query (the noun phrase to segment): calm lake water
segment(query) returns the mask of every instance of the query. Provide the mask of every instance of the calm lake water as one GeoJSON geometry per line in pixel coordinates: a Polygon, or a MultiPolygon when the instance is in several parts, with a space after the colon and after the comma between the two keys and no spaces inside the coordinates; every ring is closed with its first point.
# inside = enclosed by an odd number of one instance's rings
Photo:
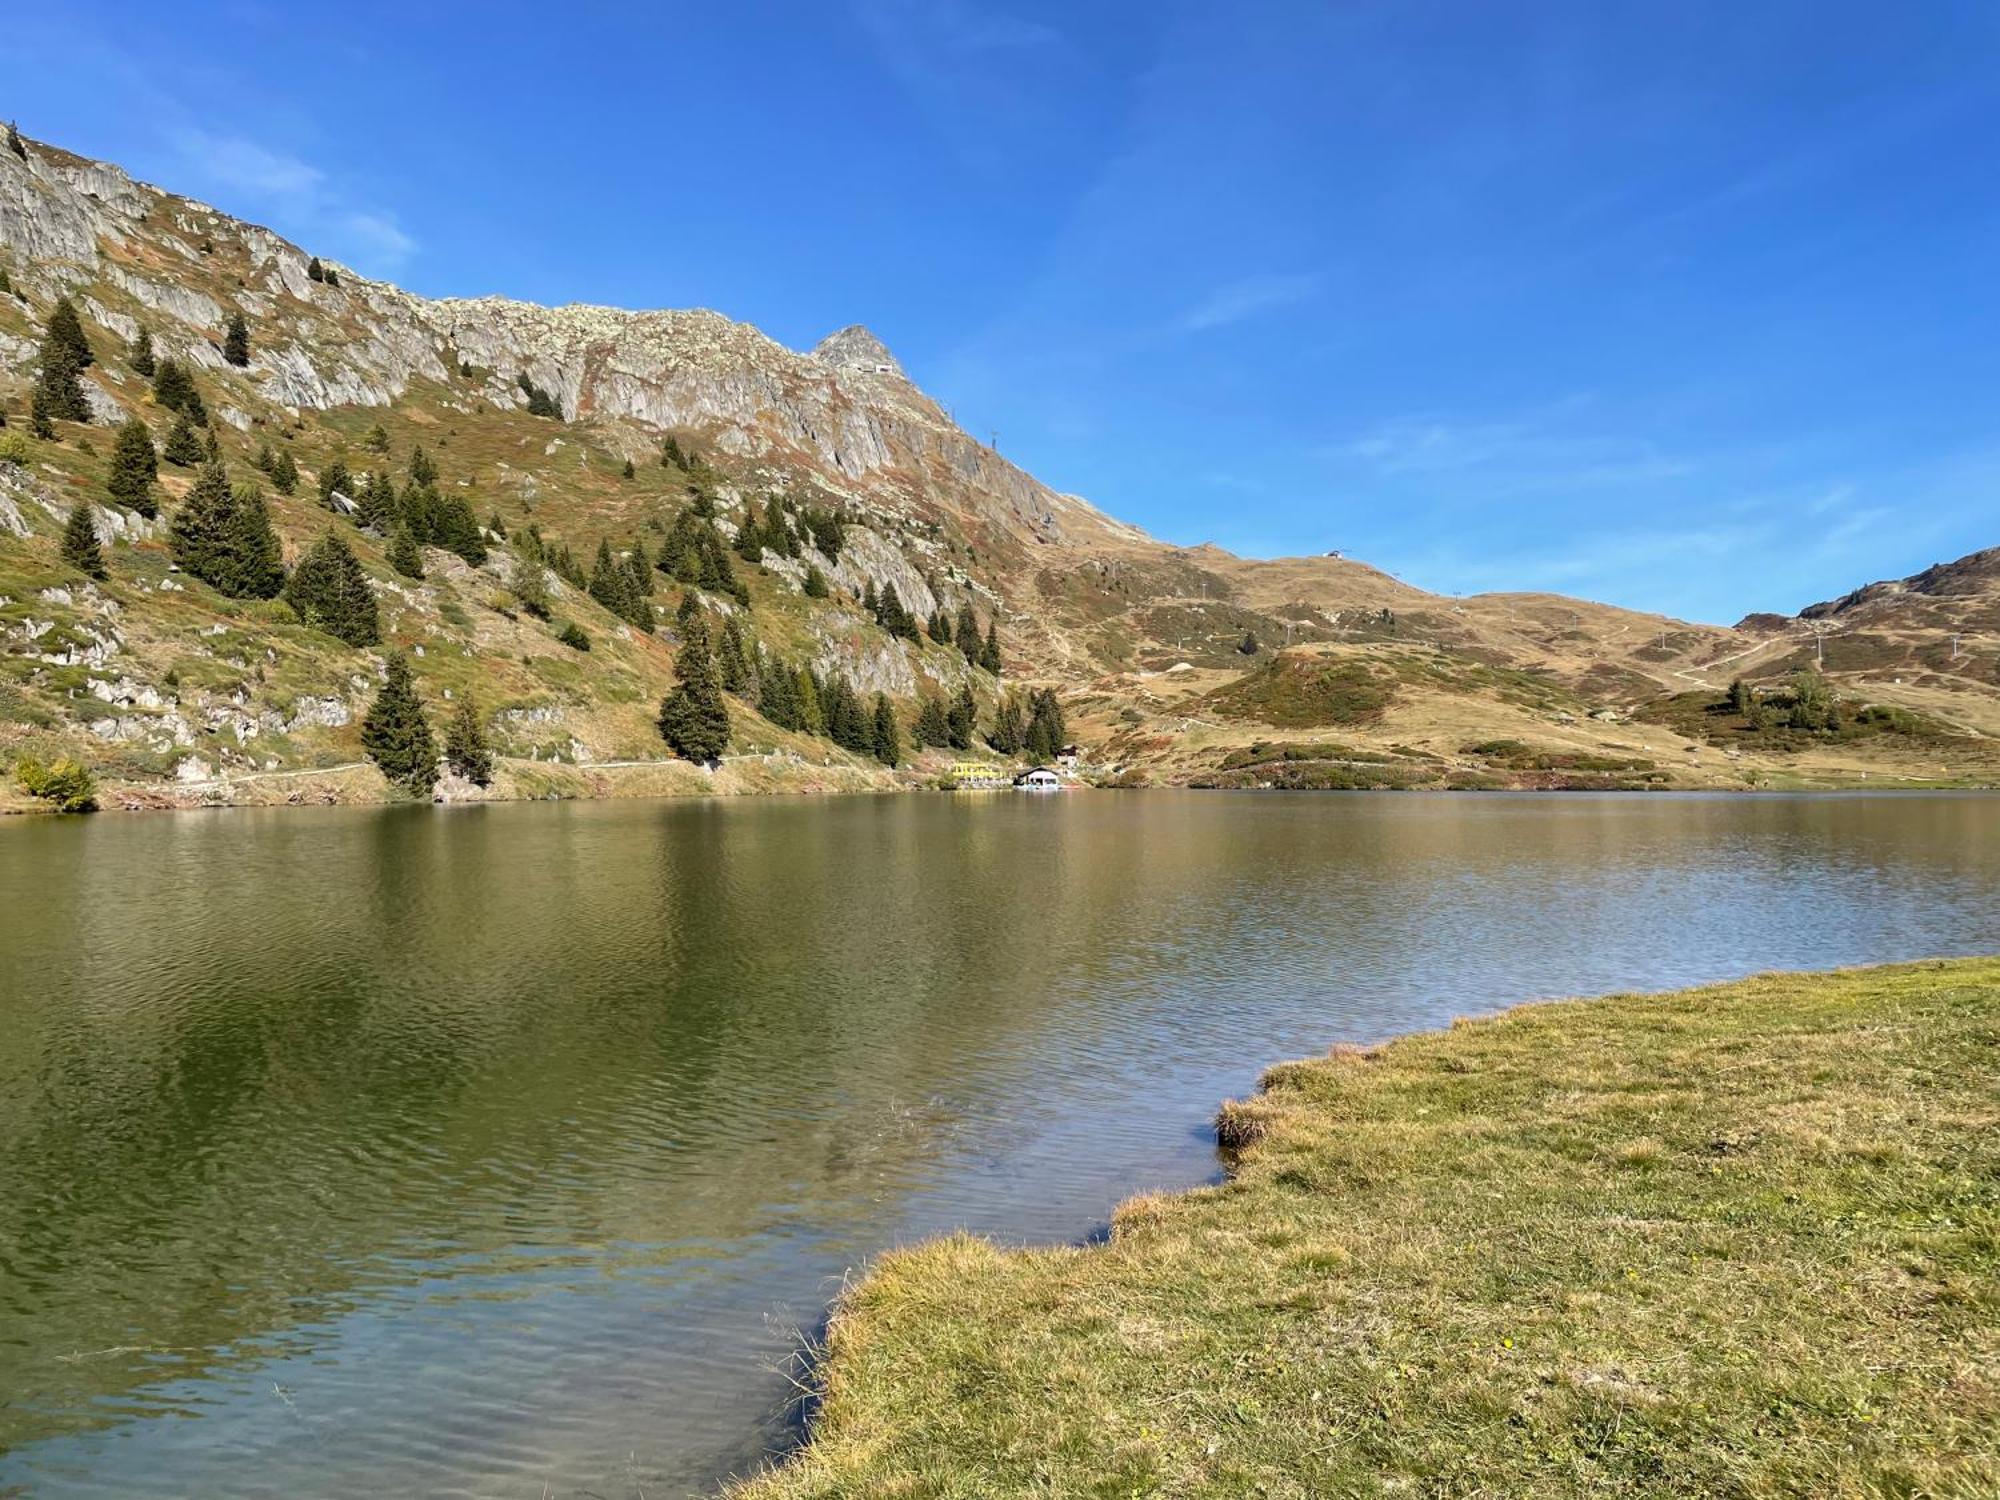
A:
{"type": "Polygon", "coordinates": [[[1696,798],[1144,793],[255,812],[29,821],[0,826],[0,1495],[660,1497],[700,1491],[788,1438],[783,1360],[849,1269],[883,1246],[961,1224],[1012,1241],[1087,1236],[1123,1195],[1212,1175],[1211,1112],[1273,1061],[1536,997],[1682,984],[1755,971],[2000,950],[2000,799],[1969,796],[1696,798]]]}

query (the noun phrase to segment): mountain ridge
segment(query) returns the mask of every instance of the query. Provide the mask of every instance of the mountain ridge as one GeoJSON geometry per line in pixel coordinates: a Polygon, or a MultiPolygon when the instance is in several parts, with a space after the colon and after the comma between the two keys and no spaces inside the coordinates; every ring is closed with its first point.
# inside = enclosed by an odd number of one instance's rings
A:
{"type": "MultiPolygon", "coordinates": [[[[1727,685],[1713,678],[1730,663],[1792,671],[1822,617],[1806,612],[1732,630],[1537,592],[1436,596],[1359,561],[1335,556],[1259,559],[1165,543],[1026,472],[959,428],[869,329],[848,324],[801,352],[710,309],[547,308],[501,296],[424,298],[312,255],[266,228],[35,141],[0,156],[0,256],[16,295],[0,298],[0,398],[18,432],[41,328],[59,296],[69,296],[95,340],[83,390],[98,427],[138,414],[160,440],[164,411],[122,351],[141,331],[196,374],[227,462],[254,480],[253,450],[284,450],[313,483],[336,461],[359,475],[399,467],[417,445],[435,454],[445,490],[487,515],[491,556],[474,563],[428,547],[427,581],[414,588],[387,566],[387,535],[345,524],[313,504],[311,484],[269,501],[288,563],[331,527],[354,544],[399,645],[442,643],[482,663],[459,678],[420,662],[428,688],[476,693],[496,726],[564,724],[568,739],[503,734],[503,761],[529,760],[516,794],[541,785],[558,755],[563,793],[599,791],[606,764],[664,760],[643,708],[671,685],[677,632],[662,598],[638,627],[555,578],[558,604],[605,644],[576,661],[509,602],[522,562],[508,534],[531,525],[581,557],[602,542],[629,556],[697,496],[751,572],[741,600],[758,647],[888,695],[913,724],[923,700],[970,689],[984,718],[1016,684],[1059,690],[1101,776],[1198,781],[1280,730],[1373,755],[1398,744],[1429,778],[1542,784],[1463,745],[1520,741],[1548,761],[1657,760],[1668,726],[1632,727],[1648,703],[1727,685]],[[908,640],[881,629],[860,606],[888,587],[921,623],[969,609],[1001,636],[1007,665],[998,679],[925,631],[908,640]],[[753,518],[806,505],[837,510],[847,521],[843,554],[758,552],[742,535],[753,518]],[[243,367],[226,359],[222,337],[234,316],[252,331],[243,367]],[[701,456],[698,472],[673,469],[660,456],[669,437],[701,456]],[[824,603],[802,593],[808,563],[832,582],[824,603]]],[[[0,543],[22,554],[0,623],[7,634],[14,744],[68,748],[145,792],[220,781],[233,801],[254,778],[353,762],[364,666],[276,616],[203,599],[212,621],[288,666],[292,696],[340,702],[315,724],[257,703],[258,682],[230,684],[236,718],[199,698],[173,664],[167,640],[124,641],[186,606],[160,524],[105,502],[99,438],[86,425],[37,444],[30,463],[0,466],[0,543]],[[74,587],[45,581],[55,522],[81,496],[121,564],[86,622],[74,587]],[[57,627],[83,641],[82,662],[32,648],[57,627]]],[[[1937,718],[1953,745],[2000,730],[1989,677],[1932,660],[1940,620],[1889,631],[1924,682],[1867,681],[1869,693],[1937,718]]],[[[1884,747],[1783,746],[1769,765],[1744,747],[1717,764],[1706,738],[1678,734],[1659,784],[1756,784],[1775,775],[1861,776],[1884,747]]],[[[743,745],[869,785],[886,774],[761,721],[745,701],[743,745]]],[[[717,778],[662,764],[654,778],[708,790],[717,778]]],[[[171,467],[160,485],[170,511],[187,486],[171,467]]],[[[685,585],[711,613],[740,606],[685,585]]]]}

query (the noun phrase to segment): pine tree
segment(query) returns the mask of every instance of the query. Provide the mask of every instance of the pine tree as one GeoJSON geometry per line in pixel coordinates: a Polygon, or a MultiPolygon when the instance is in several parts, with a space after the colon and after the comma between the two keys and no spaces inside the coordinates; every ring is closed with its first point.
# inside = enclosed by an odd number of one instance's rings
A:
{"type": "Polygon", "coordinates": [[[53,440],[55,436],[49,400],[38,382],[30,397],[30,433],[39,440],[53,440]]]}
{"type": "Polygon", "coordinates": [[[310,551],[293,572],[284,589],[284,597],[306,626],[319,629],[352,646],[374,645],[380,640],[378,606],[362,567],[344,540],[331,533],[310,551]]]}
{"type": "Polygon", "coordinates": [[[203,443],[204,458],[210,461],[219,461],[221,457],[221,450],[219,436],[214,427],[210,426],[205,431],[203,443]]]}
{"type": "Polygon", "coordinates": [[[689,625],[675,666],[680,682],[662,702],[658,722],[661,735],[675,753],[698,763],[714,762],[727,746],[730,730],[728,710],[722,695],[706,627],[698,618],[689,625]]]}
{"type": "Polygon", "coordinates": [[[325,284],[331,287],[337,287],[339,283],[339,277],[337,271],[331,267],[325,267],[323,272],[325,284]]]}
{"type": "Polygon", "coordinates": [[[89,503],[79,501],[70,511],[61,542],[61,555],[64,562],[92,578],[102,580],[107,574],[89,503]]]}
{"type": "Polygon", "coordinates": [[[953,635],[954,640],[969,664],[977,666],[980,656],[980,635],[977,616],[969,599],[961,605],[953,635]]]}
{"type": "Polygon", "coordinates": [[[935,608],[927,621],[927,633],[934,642],[947,645],[953,643],[949,616],[940,608],[935,608]]]}
{"type": "Polygon", "coordinates": [[[421,550],[407,526],[399,524],[394,526],[390,547],[388,551],[388,560],[397,573],[414,580],[421,580],[425,575],[421,550]]]}
{"type": "Polygon", "coordinates": [[[171,525],[171,546],[176,563],[184,570],[228,596],[238,598],[272,598],[285,584],[281,550],[260,494],[253,489],[233,489],[221,461],[212,460],[203,465],[171,525]]]}
{"type": "Polygon", "coordinates": [[[631,620],[641,607],[646,609],[646,627],[650,628],[650,607],[645,606],[643,600],[635,598],[629,574],[614,558],[607,540],[601,539],[590,580],[588,591],[593,599],[613,614],[631,620]]]}
{"type": "Polygon", "coordinates": [[[876,613],[879,624],[892,636],[915,641],[918,637],[918,631],[915,621],[904,606],[894,585],[890,583],[885,585],[878,596],[876,613]]]}
{"type": "Polygon", "coordinates": [[[878,693],[875,698],[872,729],[872,748],[875,759],[892,768],[899,763],[902,753],[900,730],[892,707],[886,694],[878,693]]]}
{"type": "Polygon", "coordinates": [[[676,439],[670,435],[663,439],[660,462],[662,467],[685,469],[686,465],[684,456],[676,439]]]}
{"type": "Polygon", "coordinates": [[[815,599],[825,599],[829,597],[829,585],[824,573],[815,563],[807,566],[803,584],[804,597],[815,599]]]}
{"type": "Polygon", "coordinates": [[[160,361],[153,377],[153,390],[156,403],[166,409],[183,412],[197,425],[207,425],[205,405],[189,372],[176,360],[169,358],[160,361]]]}
{"type": "MultiPolygon", "coordinates": [[[[336,509],[334,496],[338,494],[359,503],[355,493],[356,487],[351,473],[342,456],[336,456],[319,471],[317,488],[321,505],[329,509],[336,509]]],[[[367,507],[361,505],[362,519],[367,520],[367,507]]],[[[393,511],[393,488],[389,492],[391,503],[388,510],[393,511]]]]}
{"type": "Polygon", "coordinates": [[[875,584],[872,578],[866,582],[861,602],[863,610],[879,623],[881,619],[881,601],[875,584]]]}
{"type": "Polygon", "coordinates": [[[978,665],[997,677],[1002,673],[1002,658],[997,633],[997,621],[989,620],[985,641],[980,653],[978,665]]]}
{"type": "Polygon", "coordinates": [[[1053,689],[1038,689],[1031,695],[1030,716],[1025,738],[1025,749],[1032,760],[1043,761],[1053,759],[1067,740],[1063,711],[1053,689]]]}
{"type": "Polygon", "coordinates": [[[38,431],[37,436],[53,436],[53,421],[87,422],[91,415],[78,374],[92,361],[72,304],[65,298],[59,298],[49,317],[40,349],[40,368],[31,399],[31,413],[38,427],[49,428],[46,434],[38,431]]]}
{"type": "Polygon", "coordinates": [[[977,709],[971,688],[963,685],[945,714],[950,746],[960,749],[971,749],[976,725],[977,709]]]}
{"type": "Polygon", "coordinates": [[[94,356],[89,346],[74,306],[66,295],[58,298],[51,311],[46,327],[44,354],[48,352],[48,344],[53,343],[66,352],[73,369],[79,371],[94,363],[94,356]]]}
{"type": "Polygon", "coordinates": [[[206,457],[206,449],[195,423],[184,411],[176,416],[161,450],[161,456],[171,463],[183,467],[202,463],[206,457]]]}
{"type": "Polygon", "coordinates": [[[633,461],[629,458],[624,461],[622,468],[622,479],[631,480],[636,477],[636,470],[633,461]]]}
{"type": "Polygon", "coordinates": [[[435,741],[414,685],[407,657],[399,651],[388,655],[387,677],[363,721],[361,736],[364,749],[391,781],[414,793],[427,793],[437,780],[437,753],[435,741]]]}
{"type": "Polygon", "coordinates": [[[950,732],[943,701],[928,694],[923,700],[915,725],[914,736],[919,746],[942,747],[950,743],[950,732]]]}
{"type": "Polygon", "coordinates": [[[322,283],[326,280],[324,268],[318,257],[314,255],[309,262],[306,273],[309,280],[316,283],[322,283]]]}
{"type": "Polygon", "coordinates": [[[850,682],[844,677],[835,677],[828,683],[825,705],[826,732],[836,744],[847,750],[860,754],[872,754],[874,735],[872,720],[850,682]]]}
{"type": "Polygon", "coordinates": [[[1019,754],[1025,742],[1025,724],[1023,707],[1018,697],[1010,693],[997,706],[993,730],[988,734],[988,741],[997,752],[1010,757],[1019,754]]]}
{"type": "Polygon", "coordinates": [[[482,787],[491,784],[494,766],[493,755],[487,742],[482,720],[470,696],[459,700],[447,729],[445,751],[448,763],[457,775],[482,787]]]}
{"type": "Polygon", "coordinates": [[[564,624],[557,634],[558,641],[571,649],[587,653],[592,649],[589,636],[577,625],[572,621],[564,624]]]}
{"type": "Polygon", "coordinates": [[[116,436],[106,481],[107,494],[113,502],[148,518],[158,514],[153,488],[158,473],[158,460],[146,423],[134,416],[121,425],[116,436]]]}
{"type": "Polygon", "coordinates": [[[782,729],[799,730],[804,724],[795,671],[781,663],[769,664],[760,675],[758,708],[761,714],[771,723],[782,729]]]}
{"type": "Polygon", "coordinates": [[[551,612],[546,566],[537,555],[516,555],[512,578],[512,589],[521,607],[534,617],[546,620],[551,612]]]}
{"type": "Polygon", "coordinates": [[[717,665],[720,683],[725,691],[742,695],[754,686],[752,668],[741,630],[735,617],[731,616],[724,620],[717,652],[717,665]]]}
{"type": "Polygon", "coordinates": [[[250,345],[247,324],[242,313],[238,311],[232,314],[227,324],[223,349],[224,360],[231,365],[240,368],[249,365],[250,345]]]}
{"type": "Polygon", "coordinates": [[[282,495],[290,496],[295,493],[300,476],[297,465],[289,449],[280,449],[271,474],[274,488],[282,495]]]}
{"type": "Polygon", "coordinates": [[[23,161],[27,160],[28,155],[25,144],[19,133],[16,125],[10,121],[7,128],[6,137],[6,148],[23,161]]]}
{"type": "Polygon", "coordinates": [[[356,497],[357,517],[362,525],[382,536],[392,535],[402,523],[403,511],[394,483],[386,469],[378,468],[372,472],[356,497]]]}
{"type": "Polygon", "coordinates": [[[1750,686],[1745,679],[1738,677],[1731,681],[1728,691],[1727,702],[1731,712],[1746,717],[1750,716],[1756,704],[1755,697],[1750,686]]]}
{"type": "Polygon", "coordinates": [[[156,357],[150,332],[142,326],[138,331],[132,344],[128,363],[133,372],[149,380],[155,375],[157,366],[156,357]]]}
{"type": "MultiPolygon", "coordinates": [[[[656,591],[654,570],[645,548],[644,542],[641,538],[636,540],[624,563],[634,597],[639,600],[650,599],[656,591]]],[[[650,608],[645,611],[650,626],[650,608]]]]}
{"type": "Polygon", "coordinates": [[[371,428],[365,439],[365,445],[374,453],[386,455],[390,449],[390,437],[383,425],[377,421],[371,428]]]}

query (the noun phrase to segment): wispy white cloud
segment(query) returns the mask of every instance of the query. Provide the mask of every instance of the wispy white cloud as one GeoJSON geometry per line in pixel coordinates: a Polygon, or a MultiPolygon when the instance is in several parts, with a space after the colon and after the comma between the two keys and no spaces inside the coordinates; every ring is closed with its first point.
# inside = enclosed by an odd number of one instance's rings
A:
{"type": "Polygon", "coordinates": [[[249,137],[185,125],[168,134],[191,179],[229,211],[270,214],[289,235],[316,237],[323,253],[336,253],[377,274],[392,274],[408,262],[419,246],[386,208],[356,202],[324,171],[294,155],[273,149],[249,137]]]}
{"type": "Polygon", "coordinates": [[[1219,328],[1310,299],[1318,294],[1322,282],[1316,274],[1259,274],[1241,278],[1214,288],[1179,320],[1179,327],[1186,332],[1199,332],[1219,328]]]}
{"type": "Polygon", "coordinates": [[[1337,465],[1362,467],[1380,475],[1450,477],[1455,487],[1493,497],[1539,490],[1557,492],[1649,485],[1694,474],[1700,465],[1690,457],[1664,452],[1650,440],[1609,433],[1579,432],[1536,419],[1457,422],[1437,417],[1410,417],[1393,420],[1322,450],[1337,465]]]}

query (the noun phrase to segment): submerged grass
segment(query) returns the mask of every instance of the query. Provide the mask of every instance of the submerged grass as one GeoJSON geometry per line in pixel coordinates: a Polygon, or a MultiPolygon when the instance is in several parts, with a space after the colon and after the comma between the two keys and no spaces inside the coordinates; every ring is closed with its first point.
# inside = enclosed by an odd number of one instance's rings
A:
{"type": "Polygon", "coordinates": [[[1814,975],[1776,975],[1681,993],[1530,1006],[1435,1033],[1274,1068],[1256,1099],[1226,1107],[1220,1124],[1238,1156],[1227,1184],[1125,1205],[1105,1246],[1009,1252],[961,1235],[888,1255],[835,1311],[812,1442],[793,1462],[742,1487],[740,1500],[902,1496],[1994,1496],[2000,1480],[2000,960],[1977,960],[1814,975]]]}

